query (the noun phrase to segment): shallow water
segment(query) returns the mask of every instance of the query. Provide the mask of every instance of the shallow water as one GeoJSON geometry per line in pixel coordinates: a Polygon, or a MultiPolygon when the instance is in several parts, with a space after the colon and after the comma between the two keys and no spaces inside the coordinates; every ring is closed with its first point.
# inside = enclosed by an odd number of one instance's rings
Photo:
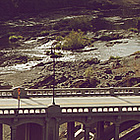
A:
{"type": "MultiPolygon", "coordinates": [[[[136,36],[128,39],[119,40],[117,40],[123,43],[119,43],[115,44],[111,47],[106,46],[107,42],[103,41],[96,41],[93,48],[86,47],[82,50],[77,52],[65,51],[61,51],[64,55],[64,57],[56,59],[58,60],[56,61],[79,61],[88,59],[96,57],[102,61],[109,59],[110,56],[119,56],[121,57],[129,55],[135,52],[140,50],[140,36],[136,36]]],[[[34,40],[25,41],[24,44],[24,48],[23,45],[22,45],[17,48],[18,47],[5,46],[9,43],[2,41],[3,44],[0,43],[1,48],[0,52],[2,52],[6,54],[7,55],[20,55],[32,57],[37,57],[41,59],[39,60],[33,60],[23,64],[14,64],[11,66],[0,67],[0,74],[11,73],[18,71],[30,70],[32,67],[42,62],[44,63],[47,62],[52,61],[51,57],[46,55],[46,51],[50,49],[52,45],[53,41],[51,41],[42,45],[38,45],[36,40],[32,39],[34,40]]],[[[98,30],[105,29],[105,30],[114,29],[114,30],[127,29],[134,26],[133,16],[137,16],[140,15],[135,13],[140,10],[135,9],[130,15],[125,11],[118,11],[118,13],[114,11],[111,14],[107,11],[102,14],[102,16],[98,16],[100,12],[96,12],[92,15],[93,19],[97,17],[96,21],[97,19],[98,30]],[[102,23],[103,21],[104,25],[103,27],[102,23]],[[99,21],[99,25],[98,24],[99,21]]],[[[48,16],[42,15],[40,18],[39,16],[27,18],[23,19],[17,18],[14,20],[9,20],[4,22],[0,22],[1,27],[5,27],[9,32],[15,30],[22,30],[23,27],[25,31],[28,30],[34,30],[34,26],[38,27],[39,28],[43,25],[49,23],[54,23],[62,19],[71,18],[76,16],[68,14],[64,15],[58,13],[54,15],[56,16],[50,17],[52,16],[46,17],[48,16]]],[[[2,37],[2,33],[0,33],[0,37],[2,37]]],[[[81,16],[82,15],[75,15],[77,16],[81,16]]],[[[42,38],[44,37],[40,37],[40,39],[42,38]]],[[[5,31],[2,32],[5,33],[5,31]]]]}

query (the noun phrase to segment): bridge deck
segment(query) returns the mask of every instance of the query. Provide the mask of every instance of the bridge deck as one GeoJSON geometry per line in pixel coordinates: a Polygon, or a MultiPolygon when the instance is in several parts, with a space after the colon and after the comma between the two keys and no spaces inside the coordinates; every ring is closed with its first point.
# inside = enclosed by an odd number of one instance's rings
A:
{"type": "MultiPolygon", "coordinates": [[[[95,97],[60,97],[55,98],[55,102],[56,104],[61,106],[62,107],[91,107],[108,106],[139,106],[140,104],[140,96],[118,96],[114,97],[112,96],[103,96],[98,97],[94,96],[95,97]]],[[[23,108],[42,108],[47,107],[52,104],[52,98],[48,97],[43,97],[45,98],[37,98],[21,99],[20,103],[20,107],[23,108]]],[[[3,98],[1,98],[0,101],[0,107],[1,109],[8,108],[17,108],[18,106],[18,101],[17,99],[7,98],[9,99],[3,98]]]]}

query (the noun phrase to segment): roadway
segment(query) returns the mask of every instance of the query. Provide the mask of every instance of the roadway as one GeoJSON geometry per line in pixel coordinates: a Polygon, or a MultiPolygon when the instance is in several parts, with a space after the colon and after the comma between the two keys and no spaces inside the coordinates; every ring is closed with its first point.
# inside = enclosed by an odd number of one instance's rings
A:
{"type": "MultiPolygon", "coordinates": [[[[140,104],[140,96],[119,96],[115,97],[111,96],[101,96],[99,97],[60,97],[55,98],[55,102],[56,104],[61,106],[62,107],[90,107],[107,106],[139,106],[140,104]]],[[[52,98],[48,97],[44,98],[37,98],[21,99],[20,102],[20,107],[23,108],[42,108],[50,106],[52,103],[52,98]]],[[[3,98],[3,100],[1,97],[0,102],[0,108],[17,108],[18,106],[18,100],[13,98],[6,98],[8,99],[3,98]]]]}

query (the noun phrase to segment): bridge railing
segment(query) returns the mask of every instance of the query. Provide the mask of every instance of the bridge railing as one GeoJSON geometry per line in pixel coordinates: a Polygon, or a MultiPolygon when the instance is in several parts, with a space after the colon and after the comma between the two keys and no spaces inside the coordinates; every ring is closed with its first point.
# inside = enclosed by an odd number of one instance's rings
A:
{"type": "MultiPolygon", "coordinates": [[[[58,88],[54,90],[55,96],[56,97],[74,96],[106,96],[129,95],[140,95],[140,87],[110,87],[108,88],[62,88],[58,88]]],[[[24,94],[26,93],[26,97],[51,97],[53,94],[53,89],[24,89],[25,93],[24,94]]],[[[0,98],[14,97],[13,96],[15,89],[11,89],[7,90],[0,90],[0,98]]],[[[22,90],[23,92],[23,89],[22,90]]]]}
{"type": "Polygon", "coordinates": [[[139,112],[140,114],[140,106],[122,106],[124,107],[120,106],[110,106],[106,107],[61,107],[61,110],[62,114],[77,114],[78,112],[78,114],[82,113],[80,114],[85,113],[94,113],[92,114],[97,113],[114,113],[112,114],[117,113],[126,113],[135,112],[139,112]]]}
{"type": "Polygon", "coordinates": [[[14,109],[8,108],[2,108],[4,109],[0,109],[0,116],[3,115],[32,115],[37,114],[35,115],[40,114],[46,114],[47,112],[47,108],[18,108],[20,109],[16,108],[12,108],[14,109]]]}
{"type": "MultiPolygon", "coordinates": [[[[72,114],[91,114],[104,113],[108,114],[113,113],[113,114],[118,113],[124,113],[122,114],[129,113],[140,113],[140,106],[109,106],[103,107],[105,106],[101,106],[99,107],[60,107],[60,111],[62,115],[69,114],[67,115],[72,114]]],[[[10,116],[8,115],[44,115],[48,113],[48,109],[47,107],[45,108],[18,108],[20,109],[16,108],[6,108],[0,109],[0,116],[6,115],[10,116]]]]}

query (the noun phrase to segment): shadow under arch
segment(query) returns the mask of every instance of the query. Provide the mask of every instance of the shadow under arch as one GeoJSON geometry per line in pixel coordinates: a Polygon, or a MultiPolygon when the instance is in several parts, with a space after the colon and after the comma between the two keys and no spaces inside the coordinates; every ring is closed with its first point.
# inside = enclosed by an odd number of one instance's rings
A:
{"type": "MultiPolygon", "coordinates": [[[[137,120],[129,120],[127,121],[126,121],[120,124],[119,130],[120,134],[126,130],[127,130],[140,122],[136,121],[137,120]]],[[[104,140],[110,140],[110,139],[115,137],[115,124],[110,125],[108,128],[105,129],[104,134],[104,140]]],[[[122,139],[122,140],[126,140],[127,139],[122,139]]],[[[125,138],[125,134],[124,137],[125,138]]]]}
{"type": "Polygon", "coordinates": [[[17,140],[43,140],[43,127],[40,125],[36,123],[25,123],[17,126],[16,137],[17,140]]]}
{"type": "Polygon", "coordinates": [[[120,140],[127,140],[125,139],[130,140],[135,140],[140,137],[140,122],[138,121],[129,121],[128,123],[128,121],[123,124],[125,125],[129,125],[127,124],[131,125],[130,124],[132,125],[127,129],[127,133],[121,136],[120,140]]]}

